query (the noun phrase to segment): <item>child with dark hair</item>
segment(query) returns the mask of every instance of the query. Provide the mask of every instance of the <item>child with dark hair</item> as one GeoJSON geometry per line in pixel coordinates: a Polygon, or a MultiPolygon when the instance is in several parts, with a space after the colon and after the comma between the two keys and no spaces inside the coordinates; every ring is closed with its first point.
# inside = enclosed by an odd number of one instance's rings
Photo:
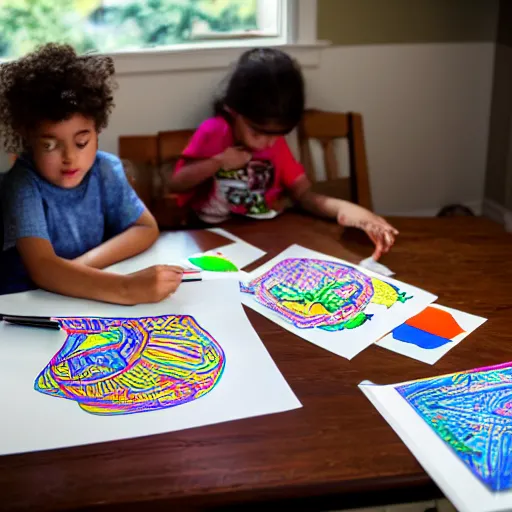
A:
{"type": "Polygon", "coordinates": [[[170,180],[170,189],[180,194],[180,204],[190,204],[200,220],[209,223],[223,222],[232,214],[240,214],[258,218],[271,218],[279,213],[273,209],[277,200],[285,190],[297,204],[313,214],[335,219],[341,225],[362,228],[376,245],[374,259],[390,249],[398,232],[382,218],[355,204],[314,193],[302,167],[293,157],[284,137],[298,125],[304,112],[304,83],[300,68],[288,55],[277,49],[261,48],[248,51],[242,55],[228,81],[224,94],[215,104],[215,117],[207,120],[198,128],[170,180]],[[270,175],[270,179],[256,179],[254,173],[260,171],[270,175]],[[260,183],[265,183],[263,190],[260,183]]]}
{"type": "Polygon", "coordinates": [[[80,56],[68,45],[49,44],[20,59],[0,66],[0,134],[6,150],[17,155],[16,162],[4,178],[0,192],[3,222],[3,245],[0,255],[0,294],[17,292],[39,287],[65,295],[128,305],[159,301],[175,291],[181,282],[182,268],[163,266],[153,267],[125,276],[99,270],[142,252],[155,242],[159,233],[156,221],[129,185],[120,160],[115,156],[98,150],[98,133],[106,126],[113,106],[114,66],[111,58],[99,56],[80,56]]]}

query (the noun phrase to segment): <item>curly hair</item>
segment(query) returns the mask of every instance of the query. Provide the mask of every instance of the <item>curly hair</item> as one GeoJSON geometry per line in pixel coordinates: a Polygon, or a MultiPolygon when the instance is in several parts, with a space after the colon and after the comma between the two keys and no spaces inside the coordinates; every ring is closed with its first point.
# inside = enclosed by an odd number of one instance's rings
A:
{"type": "Polygon", "coordinates": [[[113,92],[117,85],[114,78],[115,70],[113,60],[108,56],[90,55],[78,56],[74,49],[68,45],[51,43],[40,47],[35,51],[18,60],[0,65],[0,135],[5,151],[17,153],[26,147],[24,136],[28,131],[43,121],[60,121],[68,119],[76,113],[94,119],[98,132],[107,126],[109,116],[114,106],[113,92]]]}

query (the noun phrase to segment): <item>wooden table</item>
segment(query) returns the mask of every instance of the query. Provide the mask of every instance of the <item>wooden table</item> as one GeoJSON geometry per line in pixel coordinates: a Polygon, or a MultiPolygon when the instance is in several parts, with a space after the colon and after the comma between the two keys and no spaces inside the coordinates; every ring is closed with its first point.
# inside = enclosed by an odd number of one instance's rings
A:
{"type": "MultiPolygon", "coordinates": [[[[304,407],[294,411],[145,438],[39,453],[0,457],[0,510],[141,510],[148,511],[218,508],[223,510],[249,503],[261,510],[262,503],[280,502],[299,509],[316,510],[435,498],[440,493],[386,422],[356,387],[365,378],[383,384],[430,376],[512,360],[512,337],[510,325],[512,305],[512,237],[496,224],[481,218],[449,218],[445,219],[394,219],[394,223],[401,233],[397,246],[382,261],[397,272],[398,279],[438,294],[442,304],[486,317],[490,320],[433,367],[373,346],[349,362],[302,340],[248,309],[248,316],[304,407]]],[[[336,225],[291,213],[272,221],[233,223],[225,227],[273,256],[293,243],[354,261],[371,254],[371,245],[356,232],[346,232],[342,238],[336,225]]],[[[223,240],[213,235],[196,234],[194,238],[183,232],[176,235],[176,248],[208,250],[223,240]]]]}

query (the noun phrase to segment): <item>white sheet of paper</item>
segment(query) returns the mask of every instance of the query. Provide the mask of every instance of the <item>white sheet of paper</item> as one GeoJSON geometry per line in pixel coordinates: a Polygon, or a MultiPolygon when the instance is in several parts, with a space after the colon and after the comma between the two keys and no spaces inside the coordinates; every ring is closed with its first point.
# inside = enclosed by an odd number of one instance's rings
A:
{"type": "MultiPolygon", "coordinates": [[[[233,279],[239,281],[243,278],[243,272],[239,270],[239,271],[224,272],[206,271],[195,265],[188,259],[184,258],[179,264],[185,268],[198,270],[202,280],[210,280],[233,279]]],[[[205,254],[220,252],[220,248],[216,249],[202,253],[196,253],[192,255],[196,257],[205,254]]]]}
{"type": "Polygon", "coordinates": [[[194,401],[162,410],[115,416],[98,416],[83,411],[75,401],[46,395],[34,390],[34,380],[65,342],[65,332],[16,326],[0,323],[0,409],[2,413],[0,424],[0,455],[81,445],[163,433],[239,419],[291,410],[301,406],[246,317],[240,302],[239,285],[234,279],[222,282],[218,281],[191,283],[181,286],[175,296],[158,304],[129,307],[104,304],[58,296],[47,292],[37,291],[0,297],[0,311],[5,313],[53,316],[143,317],[171,314],[191,314],[202,328],[211,334],[221,346],[225,354],[225,368],[219,382],[209,393],[194,401]]]}
{"type": "Polygon", "coordinates": [[[201,271],[201,277],[203,281],[218,280],[223,280],[227,279],[234,280],[238,282],[243,278],[243,272],[219,272],[205,271],[201,271]]]}
{"type": "Polygon", "coordinates": [[[473,315],[437,304],[432,304],[428,306],[449,312],[459,325],[465,332],[460,334],[453,338],[451,342],[439,347],[431,349],[426,349],[410,343],[400,341],[394,338],[392,332],[377,342],[377,345],[397,353],[407,356],[425,363],[433,365],[447,353],[481,325],[487,321],[485,318],[473,315]]]}
{"type": "MultiPolygon", "coordinates": [[[[368,314],[374,314],[373,318],[357,328],[331,332],[316,328],[308,329],[301,329],[289,322],[282,316],[256,301],[253,296],[242,292],[242,300],[244,304],[250,307],[281,326],[308,341],[345,358],[351,359],[360,352],[412,316],[418,313],[437,298],[435,295],[387,277],[385,281],[398,287],[402,291],[414,297],[404,303],[395,304],[389,311],[385,306],[370,303],[364,311],[368,314]]],[[[263,274],[281,261],[288,258],[314,258],[338,262],[352,267],[368,276],[383,280],[383,277],[370,271],[336,258],[296,245],[292,245],[273,259],[249,274],[249,281],[263,274]]]]}
{"type": "Polygon", "coordinates": [[[120,274],[127,274],[139,271],[151,266],[158,265],[178,265],[178,262],[170,260],[169,256],[170,252],[169,248],[172,247],[173,241],[172,233],[162,233],[157,240],[154,245],[142,253],[138,255],[110,266],[104,270],[120,274]]]}
{"type": "Polygon", "coordinates": [[[229,239],[233,241],[234,243],[222,246],[217,249],[221,252],[240,269],[244,268],[262,257],[266,254],[266,252],[250,244],[233,234],[221,228],[210,228],[207,230],[229,239]]]}
{"type": "MultiPolygon", "coordinates": [[[[205,254],[218,252],[240,269],[254,261],[254,256],[253,247],[243,242],[235,242],[235,243],[202,253],[197,253],[190,256],[197,256],[201,254],[205,254]]],[[[190,268],[196,268],[201,271],[202,280],[236,279],[235,280],[240,281],[243,277],[243,271],[239,270],[238,272],[219,272],[203,270],[196,266],[187,259],[185,259],[177,264],[190,268]]]]}
{"type": "Polygon", "coordinates": [[[371,257],[367,257],[369,258],[364,259],[359,262],[359,266],[360,266],[376,273],[383,275],[387,277],[393,276],[395,273],[388,268],[384,265],[376,261],[371,257]]]}
{"type": "MultiPolygon", "coordinates": [[[[173,241],[172,233],[163,233],[152,247],[146,251],[132,258],[115,264],[107,268],[106,270],[120,274],[126,274],[135,272],[154,265],[183,265],[184,261],[172,261],[169,256],[173,241]]],[[[219,246],[219,250],[240,269],[241,269],[257,260],[266,254],[265,252],[220,228],[213,228],[208,230],[232,240],[225,245],[219,246]]],[[[219,279],[218,273],[206,272],[202,276],[203,280],[215,279],[219,279]]],[[[224,272],[223,277],[236,278],[237,277],[224,272]]]]}
{"type": "Polygon", "coordinates": [[[218,249],[225,257],[231,261],[240,269],[244,268],[259,259],[266,254],[264,251],[242,241],[223,246],[218,248],[218,249]]]}
{"type": "Polygon", "coordinates": [[[467,467],[402,397],[394,388],[399,384],[379,386],[365,380],[359,386],[363,392],[398,435],[425,470],[441,489],[459,512],[499,512],[512,510],[512,491],[493,493],[478,479],[471,472],[467,467]]]}

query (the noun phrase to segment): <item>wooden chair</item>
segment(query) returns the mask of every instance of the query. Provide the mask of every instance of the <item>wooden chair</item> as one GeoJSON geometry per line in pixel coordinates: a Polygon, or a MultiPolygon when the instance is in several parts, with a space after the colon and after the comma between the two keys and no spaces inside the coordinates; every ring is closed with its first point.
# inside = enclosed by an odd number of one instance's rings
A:
{"type": "Polygon", "coordinates": [[[135,177],[129,178],[138,194],[153,214],[161,227],[166,228],[175,228],[185,225],[188,219],[188,210],[178,207],[177,200],[177,195],[169,192],[167,184],[168,180],[168,175],[174,171],[174,167],[195,130],[162,131],[156,135],[140,136],[120,136],[119,141],[119,157],[125,161],[125,166],[130,167],[131,163],[137,169],[127,169],[127,174],[135,177]]]}
{"type": "Polygon", "coordinates": [[[156,135],[148,135],[146,136],[121,136],[119,139],[119,154],[120,158],[128,159],[138,163],[142,163],[156,166],[159,164],[158,151],[158,141],[156,135]]]}
{"type": "Polygon", "coordinates": [[[159,132],[157,138],[159,161],[160,166],[159,168],[160,176],[163,186],[162,190],[164,194],[168,194],[168,188],[167,186],[169,173],[172,174],[176,165],[194,132],[195,130],[186,129],[186,130],[167,131],[159,132]]]}
{"type": "Polygon", "coordinates": [[[349,200],[371,210],[372,206],[371,191],[370,192],[364,137],[362,115],[355,113],[338,113],[311,109],[306,111],[298,129],[299,144],[301,161],[305,168],[308,176],[313,184],[313,190],[332,196],[349,200]],[[311,139],[319,141],[323,151],[323,157],[327,181],[319,182],[316,175],[311,154],[310,143],[311,139]],[[342,177],[340,166],[336,159],[334,142],[338,139],[347,139],[350,165],[349,177],[342,177]]]}
{"type": "Polygon", "coordinates": [[[133,187],[139,196],[150,210],[152,210],[155,197],[154,186],[154,169],[157,169],[159,164],[157,138],[153,135],[147,136],[121,136],[119,139],[119,155],[124,164],[127,177],[133,187]]]}
{"type": "Polygon", "coordinates": [[[188,143],[195,130],[188,130],[180,130],[159,132],[157,136],[159,161],[158,172],[158,185],[159,193],[154,204],[154,213],[160,224],[166,227],[185,226],[188,222],[191,211],[186,208],[179,207],[177,201],[177,194],[170,192],[168,188],[168,181],[169,177],[174,171],[176,164],[188,143]]]}
{"type": "Polygon", "coordinates": [[[195,132],[195,130],[189,129],[184,130],[166,131],[158,132],[158,150],[161,163],[168,163],[170,162],[175,164],[182,154],[192,136],[195,132]]]}

